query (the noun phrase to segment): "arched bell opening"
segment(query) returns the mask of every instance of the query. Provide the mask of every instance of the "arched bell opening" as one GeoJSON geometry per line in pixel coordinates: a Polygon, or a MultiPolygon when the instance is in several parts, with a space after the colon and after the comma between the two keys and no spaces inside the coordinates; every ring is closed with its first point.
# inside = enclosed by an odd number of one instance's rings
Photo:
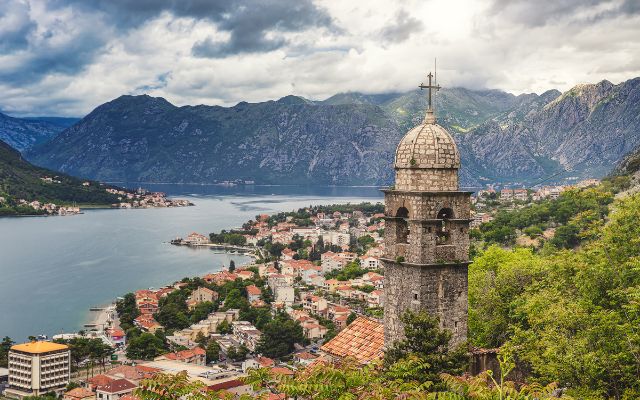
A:
{"type": "Polygon", "coordinates": [[[454,214],[452,208],[445,207],[440,210],[437,215],[437,219],[441,220],[436,232],[436,245],[447,245],[451,243],[451,234],[447,226],[448,220],[454,218],[454,214]]]}
{"type": "Polygon", "coordinates": [[[406,207],[400,207],[397,211],[395,216],[398,217],[396,224],[397,224],[396,235],[397,235],[396,239],[396,243],[408,243],[409,233],[409,229],[408,222],[409,212],[406,207]]]}

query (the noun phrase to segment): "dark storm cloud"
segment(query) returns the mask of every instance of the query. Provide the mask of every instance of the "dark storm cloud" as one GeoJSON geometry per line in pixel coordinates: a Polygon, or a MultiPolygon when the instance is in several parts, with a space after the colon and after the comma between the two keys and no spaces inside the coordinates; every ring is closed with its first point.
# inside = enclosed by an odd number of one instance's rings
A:
{"type": "Polygon", "coordinates": [[[119,28],[133,28],[159,16],[162,12],[168,12],[179,17],[192,17],[198,19],[205,19],[215,15],[219,15],[226,11],[232,1],[208,0],[94,0],[90,1],[82,0],[51,0],[50,5],[57,8],[71,6],[79,10],[90,12],[100,12],[106,15],[113,24],[119,28]]]}
{"type": "Polygon", "coordinates": [[[166,12],[178,17],[188,17],[200,20],[208,20],[216,24],[217,28],[230,34],[230,41],[222,43],[215,41],[210,37],[193,45],[193,54],[200,57],[222,57],[234,54],[252,52],[267,52],[281,47],[287,43],[283,38],[266,38],[268,32],[295,32],[317,27],[332,27],[332,20],[326,11],[315,6],[311,0],[290,1],[286,0],[242,0],[238,1],[224,0],[207,1],[203,0],[101,0],[97,1],[71,0],[57,0],[56,4],[60,6],[70,4],[84,10],[94,10],[104,13],[120,28],[128,28],[135,27],[166,12]]]}
{"type": "Polygon", "coordinates": [[[505,17],[509,20],[530,27],[539,27],[560,21],[575,22],[575,17],[580,11],[584,11],[596,6],[604,4],[611,4],[614,9],[601,12],[584,19],[583,22],[588,23],[597,20],[615,17],[623,15],[634,15],[640,13],[640,1],[636,0],[626,0],[619,2],[608,0],[557,0],[545,2],[538,2],[527,0],[494,0],[488,12],[491,16],[498,15],[505,17]]]}
{"type": "Polygon", "coordinates": [[[424,26],[422,22],[416,18],[410,15],[407,11],[403,9],[398,12],[395,17],[390,23],[382,29],[381,34],[382,40],[386,43],[400,43],[408,40],[413,33],[421,32],[424,28],[424,26]]]}
{"type": "Polygon", "coordinates": [[[20,47],[14,47],[14,52],[9,51],[5,54],[15,57],[17,61],[0,64],[0,82],[4,81],[13,86],[18,86],[39,81],[45,76],[52,73],[59,73],[72,75],[82,70],[85,66],[93,61],[96,55],[106,42],[107,38],[101,30],[101,24],[93,24],[88,21],[79,21],[58,19],[36,33],[35,27],[31,27],[32,32],[25,38],[27,43],[22,43],[20,47]],[[15,50],[21,51],[15,54],[15,50]]]}
{"type": "Polygon", "coordinates": [[[37,24],[30,18],[29,11],[29,5],[24,3],[4,2],[0,2],[0,52],[11,52],[28,47],[28,38],[36,28],[37,24]]]}
{"type": "Polygon", "coordinates": [[[217,42],[210,37],[195,44],[192,50],[195,56],[204,57],[222,57],[234,54],[256,52],[267,52],[280,48],[286,44],[286,40],[281,37],[267,37],[268,33],[296,32],[318,27],[324,27],[333,28],[330,16],[325,11],[318,8],[309,0],[292,2],[284,0],[267,2],[257,1],[230,2],[227,10],[223,14],[211,16],[219,29],[230,33],[230,39],[226,42],[217,42]]]}
{"type": "Polygon", "coordinates": [[[52,0],[45,5],[48,12],[72,13],[73,17],[59,18],[45,26],[41,26],[29,16],[29,3],[15,0],[0,1],[0,51],[8,54],[23,51],[13,64],[0,65],[0,80],[13,86],[38,81],[51,73],[75,74],[92,64],[97,56],[101,54],[109,40],[125,34],[130,29],[135,28],[166,13],[179,17],[186,17],[213,22],[219,30],[227,32],[230,37],[228,42],[215,42],[210,38],[195,44],[193,48],[194,55],[202,57],[221,57],[238,53],[271,51],[285,45],[286,41],[277,33],[300,31],[321,26],[332,27],[332,21],[328,14],[314,5],[311,0],[288,1],[284,0],[267,1],[253,0],[230,1],[186,0],[52,0]],[[275,37],[265,37],[275,32],[275,37]]]}

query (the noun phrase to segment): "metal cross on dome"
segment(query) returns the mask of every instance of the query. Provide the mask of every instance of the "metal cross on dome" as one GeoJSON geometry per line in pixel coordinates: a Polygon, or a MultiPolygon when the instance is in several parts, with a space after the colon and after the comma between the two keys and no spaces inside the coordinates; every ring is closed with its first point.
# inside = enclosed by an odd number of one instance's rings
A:
{"type": "Polygon", "coordinates": [[[429,89],[428,108],[430,110],[432,110],[432,89],[434,89],[437,91],[441,89],[442,88],[438,85],[432,85],[432,79],[434,75],[431,72],[427,75],[428,79],[428,85],[424,85],[422,82],[419,86],[420,89],[429,89]]]}

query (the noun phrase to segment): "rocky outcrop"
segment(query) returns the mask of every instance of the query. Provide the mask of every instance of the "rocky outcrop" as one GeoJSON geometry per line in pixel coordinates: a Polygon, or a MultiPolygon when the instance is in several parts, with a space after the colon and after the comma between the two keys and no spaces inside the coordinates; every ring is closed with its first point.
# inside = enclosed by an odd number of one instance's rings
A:
{"type": "MultiPolygon", "coordinates": [[[[233,107],[203,106],[175,107],[164,99],[145,96],[123,96],[97,108],[80,122],[65,131],[45,146],[37,146],[25,154],[37,164],[68,173],[107,181],[190,182],[210,182],[239,179],[268,183],[359,185],[387,184],[392,181],[392,160],[396,145],[407,130],[422,119],[426,102],[424,94],[417,91],[398,95],[367,95],[352,93],[337,95],[323,102],[315,102],[290,95],[280,100],[253,104],[243,102],[233,107]]],[[[562,94],[557,91],[516,96],[498,91],[474,91],[458,88],[443,90],[437,95],[438,121],[454,135],[462,156],[461,184],[469,187],[490,182],[531,183],[552,176],[559,180],[571,176],[601,176],[609,172],[617,162],[640,143],[640,77],[617,85],[605,81],[591,85],[580,85],[562,94]]]]}
{"type": "Polygon", "coordinates": [[[79,119],[67,118],[54,118],[32,119],[16,118],[0,113],[0,139],[15,149],[21,152],[27,150],[36,145],[49,141],[65,129],[77,121],[79,119]]]}

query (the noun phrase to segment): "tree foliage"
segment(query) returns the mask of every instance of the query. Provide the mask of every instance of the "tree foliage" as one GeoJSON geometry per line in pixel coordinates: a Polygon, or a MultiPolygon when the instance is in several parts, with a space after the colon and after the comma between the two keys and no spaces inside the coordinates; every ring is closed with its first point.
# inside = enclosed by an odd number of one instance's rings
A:
{"type": "Polygon", "coordinates": [[[264,326],[262,330],[262,334],[257,347],[256,352],[262,354],[267,357],[274,358],[278,358],[283,357],[293,352],[295,343],[305,343],[305,339],[303,330],[299,322],[293,320],[287,314],[279,313],[275,318],[264,326]]]}
{"type": "Polygon", "coordinates": [[[385,353],[385,364],[389,366],[400,361],[412,358],[418,360],[421,367],[415,369],[413,379],[434,388],[443,388],[439,374],[444,373],[461,374],[465,369],[467,361],[466,346],[462,344],[456,348],[451,348],[450,341],[452,336],[451,332],[440,328],[438,318],[434,317],[423,311],[418,313],[407,311],[401,317],[404,327],[405,339],[391,344],[385,353]]]}
{"type": "MultiPolygon", "coordinates": [[[[635,194],[620,199],[612,204],[608,222],[595,224],[593,218],[584,216],[585,210],[572,217],[567,210],[560,213],[569,224],[580,218],[595,230],[580,228],[580,235],[586,233],[578,250],[542,251],[536,254],[529,250],[519,249],[507,250],[491,246],[479,254],[469,269],[469,333],[473,344],[485,347],[495,347],[507,344],[513,347],[516,360],[522,369],[530,372],[532,380],[543,383],[558,382],[578,398],[637,398],[640,394],[639,374],[640,368],[640,285],[640,194],[635,194]]],[[[572,199],[579,209],[601,205],[599,190],[593,190],[587,200],[572,199]]]]}
{"type": "Polygon", "coordinates": [[[130,340],[128,345],[126,354],[127,358],[135,360],[150,360],[166,352],[168,349],[162,339],[153,334],[144,332],[141,335],[130,340]]]}

